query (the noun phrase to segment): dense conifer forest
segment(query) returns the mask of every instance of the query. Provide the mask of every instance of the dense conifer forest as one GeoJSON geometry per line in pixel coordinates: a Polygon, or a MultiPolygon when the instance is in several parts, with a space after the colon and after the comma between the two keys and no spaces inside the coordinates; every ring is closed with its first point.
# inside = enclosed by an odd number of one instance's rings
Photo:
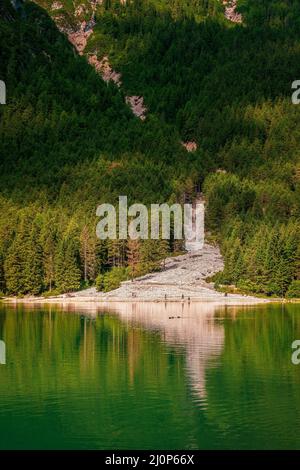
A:
{"type": "Polygon", "coordinates": [[[216,0],[135,0],[123,3],[118,0],[58,2],[62,8],[53,9],[53,1],[28,2],[17,12],[4,0],[0,9],[0,78],[7,84],[7,103],[0,110],[0,292],[18,295],[73,291],[96,282],[99,288],[107,290],[118,285],[119,280],[159,267],[159,259],[182,248],[173,242],[101,242],[95,237],[96,207],[103,202],[116,202],[119,195],[126,194],[131,202],[182,202],[195,196],[196,187],[200,185],[207,201],[207,228],[209,237],[220,243],[225,259],[225,270],[216,279],[217,284],[235,285],[244,291],[267,295],[300,297],[300,107],[292,104],[292,82],[300,78],[300,0],[239,0],[238,6],[243,18],[242,24],[233,24],[224,18],[222,3],[216,0]],[[76,29],[78,19],[89,21],[93,10],[95,26],[85,49],[85,54],[108,55],[114,68],[122,74],[122,87],[105,83],[88,63],[85,55],[80,56],[55,25],[54,15],[58,15],[66,30],[76,29]],[[124,100],[127,94],[143,96],[148,111],[145,122],[134,116],[124,100]],[[197,150],[188,153],[181,142],[196,142],[197,150]],[[76,16],[74,12],[81,4],[86,7],[76,16]]]}

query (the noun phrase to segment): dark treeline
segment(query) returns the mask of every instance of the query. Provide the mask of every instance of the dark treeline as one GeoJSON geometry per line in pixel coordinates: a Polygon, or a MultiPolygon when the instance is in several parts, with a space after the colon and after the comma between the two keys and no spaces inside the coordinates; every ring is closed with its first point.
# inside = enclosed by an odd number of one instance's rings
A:
{"type": "MultiPolygon", "coordinates": [[[[120,194],[126,194],[130,200],[148,203],[181,201],[184,194],[193,195],[195,183],[202,182],[208,204],[207,228],[221,243],[226,263],[225,271],[216,281],[223,284],[234,284],[242,289],[267,294],[299,296],[300,263],[299,242],[300,191],[299,186],[300,110],[291,103],[291,83],[300,77],[300,42],[299,1],[240,1],[240,9],[244,16],[244,25],[233,25],[225,21],[219,1],[134,1],[122,6],[119,1],[110,0],[97,7],[95,32],[89,39],[87,51],[107,53],[116,69],[123,73],[123,87],[121,93],[114,85],[105,85],[83,58],[76,55],[65,37],[59,33],[49,17],[30,2],[25,8],[26,15],[16,16],[6,2],[0,14],[0,78],[7,83],[8,104],[0,108],[1,197],[0,202],[0,290],[14,294],[39,293],[46,290],[69,291],[97,281],[98,287],[107,290],[121,279],[158,267],[158,261],[169,252],[181,248],[165,242],[139,244],[97,241],[95,235],[95,209],[102,202],[115,202],[120,194]],[[149,112],[146,122],[134,118],[124,102],[123,93],[144,95],[149,112]],[[198,151],[188,154],[179,142],[197,141],[198,151]]],[[[67,26],[78,3],[62,1],[67,26]]],[[[51,1],[38,1],[39,5],[51,12],[51,1]]]]}

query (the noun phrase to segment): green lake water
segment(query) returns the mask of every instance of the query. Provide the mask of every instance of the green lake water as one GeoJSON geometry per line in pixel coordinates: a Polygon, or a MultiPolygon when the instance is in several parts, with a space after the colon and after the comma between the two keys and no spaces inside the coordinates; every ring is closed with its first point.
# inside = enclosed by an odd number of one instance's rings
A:
{"type": "Polygon", "coordinates": [[[15,307],[0,305],[0,340],[6,344],[6,364],[0,365],[0,449],[257,449],[300,449],[300,366],[293,365],[291,360],[293,340],[300,339],[300,305],[240,307],[215,307],[209,304],[175,305],[125,304],[104,310],[91,305],[84,306],[45,306],[15,307]]]}

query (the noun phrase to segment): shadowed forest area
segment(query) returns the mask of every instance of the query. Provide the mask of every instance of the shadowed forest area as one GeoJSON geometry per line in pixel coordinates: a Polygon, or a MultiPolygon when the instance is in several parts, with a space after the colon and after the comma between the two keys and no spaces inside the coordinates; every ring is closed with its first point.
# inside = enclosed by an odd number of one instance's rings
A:
{"type": "Polygon", "coordinates": [[[17,13],[6,0],[0,9],[0,77],[7,85],[7,105],[0,107],[0,291],[11,294],[38,294],[45,291],[71,291],[94,283],[99,274],[110,272],[115,284],[130,275],[130,271],[141,273],[158,268],[160,259],[182,248],[173,241],[128,243],[119,241],[99,242],[95,237],[96,207],[103,202],[116,202],[119,195],[126,194],[132,203],[182,202],[195,196],[195,188],[200,185],[207,201],[207,230],[212,238],[220,243],[225,259],[225,270],[216,279],[217,284],[235,285],[243,291],[278,296],[300,297],[300,108],[291,103],[292,82],[300,78],[300,0],[270,1],[239,0],[238,8],[243,17],[243,24],[233,24],[224,18],[223,6],[217,0],[189,1],[138,0],[128,3],[117,1],[61,1],[53,11],[53,1],[27,2],[17,13]],[[81,21],[95,20],[93,32],[88,39],[84,54],[96,54],[99,60],[107,54],[115,70],[122,74],[122,88],[103,81],[83,56],[79,56],[54,22],[60,14],[60,27],[70,31],[76,30],[81,21]],[[124,101],[127,94],[143,96],[148,111],[145,121],[136,118],[124,101]],[[181,142],[196,142],[197,150],[188,153],[181,142]]]}

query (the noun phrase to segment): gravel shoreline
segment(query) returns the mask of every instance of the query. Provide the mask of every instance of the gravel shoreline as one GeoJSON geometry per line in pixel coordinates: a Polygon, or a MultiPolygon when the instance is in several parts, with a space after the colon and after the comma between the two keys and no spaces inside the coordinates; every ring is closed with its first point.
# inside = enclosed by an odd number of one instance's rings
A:
{"type": "Polygon", "coordinates": [[[196,302],[207,303],[213,303],[223,305],[243,305],[267,303],[272,300],[237,294],[225,294],[215,290],[213,284],[207,283],[205,279],[224,269],[223,259],[217,246],[206,244],[201,250],[193,251],[183,255],[166,259],[162,271],[145,275],[132,281],[123,282],[119,288],[108,293],[97,292],[95,287],[74,293],[69,293],[53,297],[38,297],[12,298],[4,299],[10,302],[21,303],[97,303],[101,304],[110,303],[129,302],[134,303],[143,302],[162,303],[171,302],[192,303],[196,302]]]}

